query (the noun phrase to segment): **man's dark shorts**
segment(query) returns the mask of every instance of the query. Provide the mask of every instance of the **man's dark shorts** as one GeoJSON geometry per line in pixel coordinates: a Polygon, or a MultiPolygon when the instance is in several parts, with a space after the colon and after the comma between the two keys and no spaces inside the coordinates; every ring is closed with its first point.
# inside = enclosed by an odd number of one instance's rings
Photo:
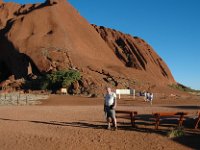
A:
{"type": "Polygon", "coordinates": [[[109,117],[113,119],[115,118],[115,114],[116,114],[114,109],[112,109],[108,106],[105,106],[106,117],[109,118],[109,117]]]}

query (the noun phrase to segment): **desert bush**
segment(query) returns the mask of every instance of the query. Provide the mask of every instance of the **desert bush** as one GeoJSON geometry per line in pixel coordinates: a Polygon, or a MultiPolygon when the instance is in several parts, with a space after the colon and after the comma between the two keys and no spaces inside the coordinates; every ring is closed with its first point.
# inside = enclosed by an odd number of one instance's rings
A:
{"type": "Polygon", "coordinates": [[[68,88],[69,88],[70,85],[76,81],[80,80],[81,78],[80,72],[76,70],[60,70],[62,71],[57,71],[50,74],[47,74],[43,76],[41,76],[36,79],[30,81],[26,81],[25,85],[23,86],[25,89],[40,90],[49,90],[56,91],[63,87],[68,88]]]}
{"type": "Polygon", "coordinates": [[[49,89],[49,82],[46,78],[44,79],[40,79],[39,85],[38,86],[40,90],[45,90],[49,89]]]}
{"type": "Polygon", "coordinates": [[[178,128],[174,128],[167,133],[168,137],[171,138],[175,138],[184,136],[185,134],[183,127],[176,127],[178,128]]]}
{"type": "Polygon", "coordinates": [[[62,87],[66,87],[67,88],[73,83],[76,81],[80,80],[81,77],[80,72],[79,72],[75,70],[61,70],[63,71],[58,71],[51,73],[53,74],[49,74],[46,76],[46,80],[49,81],[49,85],[50,87],[48,88],[53,89],[58,89],[62,87]]]}
{"type": "Polygon", "coordinates": [[[188,92],[200,92],[200,90],[195,90],[182,84],[178,83],[177,84],[173,84],[169,85],[170,87],[181,91],[188,92]]]}

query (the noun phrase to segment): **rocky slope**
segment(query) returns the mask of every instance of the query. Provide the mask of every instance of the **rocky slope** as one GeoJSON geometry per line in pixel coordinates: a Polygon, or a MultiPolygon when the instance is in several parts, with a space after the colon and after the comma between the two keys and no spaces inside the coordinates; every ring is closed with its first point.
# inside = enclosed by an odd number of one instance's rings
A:
{"type": "Polygon", "coordinates": [[[37,76],[48,72],[70,68],[79,70],[83,76],[81,81],[73,86],[81,92],[80,88],[84,87],[84,91],[88,91],[91,93],[101,93],[105,86],[112,86],[116,88],[124,88],[131,87],[141,89],[150,88],[155,89],[161,86],[165,86],[169,84],[175,83],[170,71],[167,66],[149,45],[140,38],[133,37],[114,30],[96,26],[95,25],[91,26],[69,3],[64,0],[48,0],[41,4],[33,4],[21,5],[14,3],[5,3],[0,0],[0,75],[5,78],[14,75],[15,79],[20,79],[33,74],[37,76]]]}
{"type": "Polygon", "coordinates": [[[142,39],[138,37],[134,37],[130,35],[122,33],[118,31],[101,26],[93,25],[93,26],[112,50],[125,66],[139,70],[149,73],[149,74],[161,79],[164,78],[171,82],[174,82],[174,79],[169,69],[165,63],[159,55],[155,52],[151,46],[142,39]]]}

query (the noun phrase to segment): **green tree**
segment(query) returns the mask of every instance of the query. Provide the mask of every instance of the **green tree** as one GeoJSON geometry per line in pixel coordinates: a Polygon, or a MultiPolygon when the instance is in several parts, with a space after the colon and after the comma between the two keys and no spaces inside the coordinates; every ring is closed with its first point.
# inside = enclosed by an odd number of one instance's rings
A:
{"type": "Polygon", "coordinates": [[[57,71],[50,74],[46,74],[45,76],[41,76],[34,80],[29,81],[25,81],[27,82],[22,86],[26,89],[39,90],[45,90],[49,89],[50,90],[55,91],[63,87],[67,88],[71,87],[69,86],[76,81],[80,80],[81,78],[80,72],[76,70],[60,70],[62,71],[57,71]]]}
{"type": "Polygon", "coordinates": [[[62,87],[66,87],[67,88],[73,83],[76,81],[80,80],[81,78],[80,72],[76,70],[60,70],[62,71],[58,71],[51,73],[53,74],[49,74],[46,76],[46,80],[49,81],[49,88],[53,90],[56,90],[62,87]]]}

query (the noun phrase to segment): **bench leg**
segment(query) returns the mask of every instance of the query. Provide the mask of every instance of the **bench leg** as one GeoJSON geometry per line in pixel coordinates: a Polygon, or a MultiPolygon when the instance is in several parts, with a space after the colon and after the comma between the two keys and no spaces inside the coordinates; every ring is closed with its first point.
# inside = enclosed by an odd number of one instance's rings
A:
{"type": "Polygon", "coordinates": [[[181,115],[180,117],[178,126],[181,127],[183,123],[184,117],[184,115],[181,115]]]}
{"type": "Polygon", "coordinates": [[[130,115],[132,127],[135,127],[135,118],[133,113],[131,111],[130,115]]]}
{"type": "Polygon", "coordinates": [[[198,127],[198,125],[200,121],[200,115],[197,119],[195,126],[195,129],[199,128],[198,127]]]}
{"type": "Polygon", "coordinates": [[[156,117],[155,126],[156,131],[157,130],[160,123],[160,116],[158,115],[154,116],[156,117]]]}

